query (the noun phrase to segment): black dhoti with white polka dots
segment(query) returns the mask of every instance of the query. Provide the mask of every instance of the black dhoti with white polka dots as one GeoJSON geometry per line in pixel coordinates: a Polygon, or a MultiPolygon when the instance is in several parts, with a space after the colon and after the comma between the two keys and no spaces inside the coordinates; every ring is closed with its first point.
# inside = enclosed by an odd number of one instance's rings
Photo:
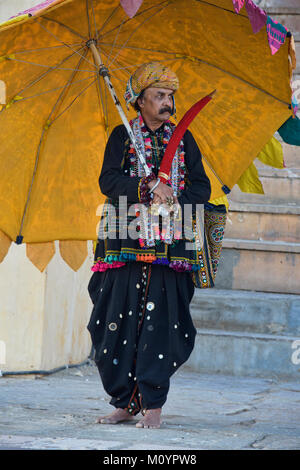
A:
{"type": "Polygon", "coordinates": [[[94,306],[88,326],[95,352],[95,359],[105,391],[112,397],[110,403],[117,408],[127,409],[133,415],[146,409],[161,408],[166,401],[172,374],[189,358],[194,346],[196,331],[190,314],[189,305],[194,293],[194,285],[189,272],[176,272],[167,266],[138,262],[131,262],[120,268],[110,269],[104,272],[94,272],[87,287],[94,306]]]}

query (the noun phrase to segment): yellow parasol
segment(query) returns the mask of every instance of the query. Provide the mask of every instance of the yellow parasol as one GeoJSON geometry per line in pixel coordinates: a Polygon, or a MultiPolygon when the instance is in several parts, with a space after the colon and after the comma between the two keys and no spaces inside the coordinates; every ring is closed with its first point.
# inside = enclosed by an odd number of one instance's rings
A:
{"type": "MultiPolygon", "coordinates": [[[[246,174],[253,175],[253,161],[264,147],[269,144],[275,131],[293,115],[291,79],[295,61],[292,35],[288,32],[274,49],[275,36],[260,9],[255,10],[252,0],[237,0],[146,0],[142,1],[96,0],[47,0],[39,6],[0,25],[0,173],[0,260],[4,259],[11,242],[26,243],[27,255],[42,272],[54,254],[54,240],[59,240],[61,255],[74,270],[78,269],[87,256],[86,241],[97,239],[98,208],[105,198],[100,192],[98,182],[107,137],[115,126],[121,123],[120,114],[99,71],[99,63],[107,69],[116,94],[122,105],[126,83],[132,72],[142,63],[154,60],[166,62],[179,76],[180,87],[176,95],[177,120],[196,102],[216,88],[217,93],[212,102],[199,114],[190,127],[203,155],[205,167],[212,184],[211,201],[224,203],[224,185],[231,189],[246,174]],[[135,11],[128,11],[128,6],[135,6],[135,11]]],[[[127,119],[134,117],[131,111],[127,111],[127,119]]]]}

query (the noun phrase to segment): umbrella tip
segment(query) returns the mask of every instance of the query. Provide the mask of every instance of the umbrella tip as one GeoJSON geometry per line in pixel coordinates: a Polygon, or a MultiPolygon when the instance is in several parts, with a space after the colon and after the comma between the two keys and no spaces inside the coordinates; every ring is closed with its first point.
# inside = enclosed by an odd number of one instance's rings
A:
{"type": "Polygon", "coordinates": [[[211,98],[214,96],[217,91],[216,89],[212,91],[209,95],[211,98]]]}

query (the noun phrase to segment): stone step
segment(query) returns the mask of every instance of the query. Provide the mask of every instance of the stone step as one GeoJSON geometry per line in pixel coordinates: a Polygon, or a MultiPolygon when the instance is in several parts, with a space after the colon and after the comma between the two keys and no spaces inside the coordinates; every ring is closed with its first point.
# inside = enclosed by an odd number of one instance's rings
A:
{"type": "Polygon", "coordinates": [[[271,167],[263,164],[263,163],[258,160],[255,160],[255,165],[258,171],[259,177],[268,178],[274,178],[279,179],[277,178],[290,179],[296,179],[300,180],[300,168],[284,168],[280,169],[271,167]]]}
{"type": "Polygon", "coordinates": [[[298,206],[300,203],[300,171],[297,169],[286,169],[278,170],[265,166],[265,169],[260,168],[258,169],[259,177],[264,189],[264,194],[245,193],[240,190],[237,183],[232,189],[228,197],[230,205],[231,200],[235,202],[243,202],[263,204],[275,204],[291,206],[298,206]]]}
{"type": "Polygon", "coordinates": [[[300,262],[299,243],[292,243],[245,240],[224,239],[220,260],[219,267],[215,283],[217,289],[235,289],[283,293],[300,294],[300,275],[299,264],[300,262]]]}
{"type": "Polygon", "coordinates": [[[227,291],[229,290],[213,289],[195,289],[195,293],[190,305],[191,313],[195,327],[202,329],[215,329],[223,331],[235,331],[235,332],[283,335],[288,336],[300,336],[300,296],[296,295],[289,295],[237,290],[227,291]]]}
{"type": "Polygon", "coordinates": [[[300,243],[300,206],[289,208],[285,206],[272,205],[262,204],[232,203],[228,215],[225,231],[225,235],[224,246],[228,246],[228,239],[243,239],[261,242],[261,241],[293,243],[300,243]]]}
{"type": "Polygon", "coordinates": [[[249,376],[277,378],[278,377],[299,379],[300,371],[300,366],[298,363],[300,335],[296,336],[271,335],[255,333],[247,333],[231,331],[222,331],[215,329],[202,329],[198,328],[196,336],[194,350],[186,363],[191,369],[201,373],[219,373],[242,376],[249,376]]]}
{"type": "Polygon", "coordinates": [[[298,361],[300,334],[300,295],[288,295],[275,293],[257,292],[249,292],[241,290],[223,290],[215,288],[213,289],[195,289],[195,293],[190,306],[193,322],[197,330],[197,334],[194,349],[186,365],[201,373],[221,373],[236,375],[273,377],[278,376],[299,378],[300,368],[298,361]]]}
{"type": "Polygon", "coordinates": [[[224,238],[223,243],[223,248],[230,248],[243,250],[266,251],[272,252],[293,253],[300,253],[300,243],[294,242],[276,241],[254,240],[245,239],[229,238],[224,238]]]}
{"type": "Polygon", "coordinates": [[[269,214],[285,214],[300,215],[300,206],[295,205],[291,206],[284,205],[280,205],[253,203],[242,203],[231,201],[229,209],[229,212],[255,212],[269,214]]]}

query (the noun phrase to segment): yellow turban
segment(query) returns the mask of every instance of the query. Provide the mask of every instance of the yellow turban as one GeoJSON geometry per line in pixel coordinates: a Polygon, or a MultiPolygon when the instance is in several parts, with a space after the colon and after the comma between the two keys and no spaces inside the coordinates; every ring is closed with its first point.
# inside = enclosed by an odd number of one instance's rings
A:
{"type": "Polygon", "coordinates": [[[124,96],[127,106],[130,102],[133,106],[138,97],[143,90],[149,87],[167,88],[176,91],[179,87],[179,81],[177,76],[171,69],[159,62],[151,62],[142,65],[133,74],[128,81],[124,96]]]}

